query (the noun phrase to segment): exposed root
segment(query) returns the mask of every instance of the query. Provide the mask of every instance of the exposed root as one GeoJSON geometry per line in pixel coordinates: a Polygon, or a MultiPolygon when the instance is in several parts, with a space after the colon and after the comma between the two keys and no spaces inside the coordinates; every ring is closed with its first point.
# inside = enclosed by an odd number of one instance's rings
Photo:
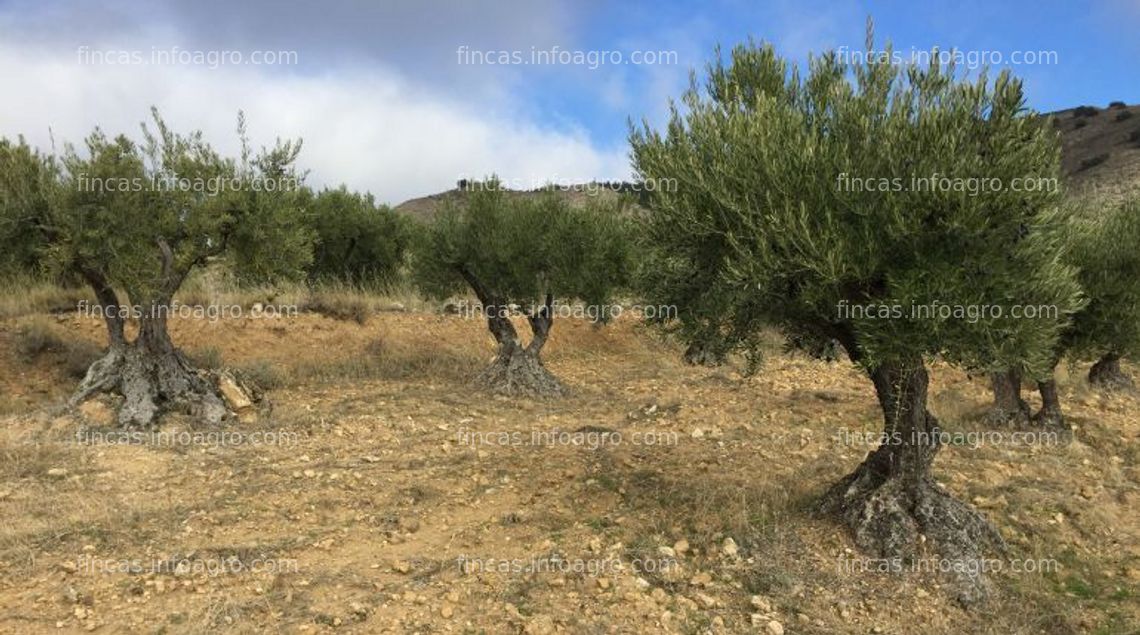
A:
{"type": "Polygon", "coordinates": [[[982,572],[983,554],[990,550],[1005,551],[1005,544],[999,533],[979,512],[952,497],[928,477],[914,482],[899,475],[887,476],[874,466],[878,463],[872,454],[856,471],[831,488],[822,500],[820,511],[838,517],[853,530],[856,543],[879,558],[897,560],[902,564],[921,565],[919,559],[928,553],[937,554],[939,571],[948,571],[953,575],[958,599],[963,605],[977,604],[990,596],[992,585],[982,572]]]}
{"type": "Polygon", "coordinates": [[[94,394],[106,392],[117,392],[125,398],[117,414],[118,423],[125,427],[148,427],[154,425],[158,417],[165,412],[178,411],[197,418],[208,424],[220,424],[234,416],[234,410],[249,406],[257,399],[243,387],[237,388],[249,397],[248,403],[232,403],[224,397],[218,382],[226,380],[222,375],[214,376],[194,369],[180,352],[159,355],[147,354],[141,347],[127,346],[112,349],[102,358],[93,363],[67,404],[71,407],[76,407],[94,394]]]}
{"type": "Polygon", "coordinates": [[[498,355],[490,366],[481,372],[476,379],[476,384],[494,393],[516,397],[536,397],[540,398],[565,396],[568,392],[567,388],[552,374],[544,366],[538,356],[522,348],[515,348],[512,353],[498,355]]]}

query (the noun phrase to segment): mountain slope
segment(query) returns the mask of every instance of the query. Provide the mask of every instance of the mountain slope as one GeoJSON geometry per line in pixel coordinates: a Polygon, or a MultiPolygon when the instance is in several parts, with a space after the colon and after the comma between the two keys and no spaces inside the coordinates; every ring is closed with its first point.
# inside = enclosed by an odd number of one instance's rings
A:
{"type": "Polygon", "coordinates": [[[1126,105],[1121,102],[1115,102],[1106,109],[1086,106],[1049,113],[1054,117],[1055,125],[1061,133],[1062,147],[1062,167],[1067,187],[1075,194],[1091,194],[1115,197],[1125,190],[1140,188],[1140,105],[1126,105]]]}
{"type": "MultiPolygon", "coordinates": [[[[1090,194],[1114,198],[1126,190],[1140,188],[1140,105],[1126,105],[1121,102],[1115,102],[1107,108],[1084,106],[1049,113],[1061,135],[1062,149],[1062,170],[1066,188],[1075,195],[1090,194]]],[[[462,204],[468,192],[458,188],[406,201],[394,207],[397,211],[421,220],[430,220],[441,206],[450,203],[462,204]]],[[[628,189],[630,184],[590,183],[571,187],[558,185],[555,189],[576,205],[584,204],[591,196],[617,197],[617,189],[628,189]]],[[[512,189],[511,196],[539,196],[543,190],[518,191],[512,189]]]]}

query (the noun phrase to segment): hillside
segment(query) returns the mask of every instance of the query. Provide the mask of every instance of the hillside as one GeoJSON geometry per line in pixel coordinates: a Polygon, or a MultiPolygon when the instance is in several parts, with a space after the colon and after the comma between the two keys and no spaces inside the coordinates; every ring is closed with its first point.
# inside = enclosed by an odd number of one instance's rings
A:
{"type": "MultiPolygon", "coordinates": [[[[1055,117],[1055,125],[1061,133],[1062,149],[1062,169],[1067,185],[1075,194],[1096,190],[1113,197],[1123,189],[1140,187],[1140,105],[1125,105],[1119,101],[1108,107],[1082,106],[1045,114],[1055,117]]],[[[468,193],[458,188],[408,200],[396,206],[396,210],[417,219],[430,219],[440,207],[448,202],[461,202],[468,193]]],[[[559,187],[558,191],[575,205],[582,204],[593,195],[600,193],[605,197],[618,196],[611,184],[591,183],[568,187],[559,187]]],[[[538,196],[542,190],[519,191],[514,189],[510,194],[518,196],[538,196]]],[[[627,189],[629,184],[620,184],[627,189]]]]}
{"type": "MultiPolygon", "coordinates": [[[[457,188],[406,201],[396,206],[394,210],[419,220],[430,220],[441,207],[449,203],[462,204],[471,191],[457,188]]],[[[593,197],[599,196],[607,200],[615,199],[620,196],[619,190],[628,190],[631,186],[626,183],[603,183],[593,182],[588,184],[568,185],[560,185],[552,188],[568,199],[571,205],[578,206],[583,205],[593,197]]],[[[534,190],[507,190],[510,196],[527,197],[539,197],[548,190],[536,189],[534,190]]]]}
{"type": "Polygon", "coordinates": [[[1061,132],[1063,152],[1062,169],[1070,188],[1076,193],[1098,190],[1110,195],[1125,189],[1140,187],[1140,105],[1125,105],[1119,101],[1106,108],[1085,106],[1049,113],[1055,117],[1055,124],[1061,132]]]}

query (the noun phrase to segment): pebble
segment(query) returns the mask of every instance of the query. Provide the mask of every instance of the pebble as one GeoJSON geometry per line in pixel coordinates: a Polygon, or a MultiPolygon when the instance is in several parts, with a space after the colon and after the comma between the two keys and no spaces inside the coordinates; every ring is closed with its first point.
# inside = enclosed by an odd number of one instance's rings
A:
{"type": "Polygon", "coordinates": [[[713,597],[704,593],[697,593],[696,596],[698,602],[708,609],[714,608],[718,605],[718,601],[713,597]]]}
{"type": "Polygon", "coordinates": [[[722,547],[722,552],[728,556],[736,556],[739,551],[737,543],[730,536],[724,540],[722,547]]]}

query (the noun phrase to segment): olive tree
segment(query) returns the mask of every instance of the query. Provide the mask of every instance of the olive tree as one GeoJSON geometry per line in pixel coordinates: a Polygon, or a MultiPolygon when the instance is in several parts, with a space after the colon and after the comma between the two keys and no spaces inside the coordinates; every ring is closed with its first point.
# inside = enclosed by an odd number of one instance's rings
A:
{"type": "Polygon", "coordinates": [[[629,219],[623,214],[621,202],[606,203],[598,198],[579,208],[552,192],[536,195],[507,192],[493,179],[473,185],[464,203],[447,205],[419,235],[413,258],[413,267],[419,286],[432,297],[446,298],[468,288],[475,295],[498,348],[495,359],[476,381],[494,392],[511,395],[551,396],[564,394],[565,386],[545,368],[539,356],[552,330],[557,309],[556,300],[567,302],[579,300],[593,307],[604,305],[615,290],[628,283],[632,240],[629,219]],[[524,345],[511,318],[517,309],[524,316],[531,332],[531,340],[524,345]]]}
{"type": "MultiPolygon", "coordinates": [[[[965,366],[991,368],[1019,363],[1036,373],[1046,372],[1063,320],[1021,320],[990,310],[975,319],[942,318],[936,306],[971,307],[1031,303],[1053,305],[1066,316],[1080,304],[1074,272],[1062,261],[1054,227],[1059,221],[1054,193],[990,187],[976,193],[912,180],[921,177],[977,178],[1054,177],[1059,169],[1059,143],[1052,128],[1026,112],[1021,83],[1007,74],[973,80],[935,62],[926,67],[892,65],[890,51],[874,53],[869,28],[866,57],[849,65],[834,52],[811,58],[806,75],[780,57],[771,45],[745,44],[713,59],[702,87],[695,79],[661,132],[645,124],[631,131],[634,166],[641,179],[675,179],[678,187],[651,193],[649,231],[655,265],[672,281],[699,274],[716,281],[688,297],[720,312],[726,338],[745,338],[767,325],[778,326],[793,339],[814,343],[836,340],[870,379],[884,417],[884,442],[824,496],[821,508],[850,524],[859,545],[884,557],[914,557],[927,537],[946,558],[969,561],[1002,539],[987,521],[936,483],[930,469],[942,443],[938,419],[928,409],[928,359],[934,356],[965,366]]],[[[963,572],[960,598],[967,602],[985,592],[983,577],[963,572]]]]}
{"type": "Polygon", "coordinates": [[[1075,261],[1080,270],[1081,283],[1089,299],[1089,305],[1075,316],[1072,348],[1079,355],[1098,358],[1089,371],[1088,380],[1092,386],[1107,389],[1133,387],[1133,381],[1120,367],[1121,358],[1140,354],[1140,195],[1133,194],[1119,203],[1103,218],[1093,217],[1088,220],[1093,226],[1080,246],[1075,261]]]}
{"type": "Polygon", "coordinates": [[[1078,203],[1070,221],[1065,227],[1065,235],[1071,247],[1067,250],[1067,261],[1078,270],[1078,280],[1088,303],[1071,317],[1054,347],[1051,366],[1037,384],[1042,402],[1041,410],[1030,417],[1030,407],[1021,396],[1021,371],[1009,368],[993,376],[994,406],[991,419],[1000,424],[1032,424],[1068,432],[1071,428],[1065,421],[1053,370],[1064,357],[1073,360],[1096,360],[1088,374],[1089,385],[1106,389],[1132,387],[1132,379],[1120,369],[1120,359],[1140,353],[1140,198],[1134,196],[1109,204],[1078,203]]]}
{"type": "Polygon", "coordinates": [[[307,271],[310,282],[332,280],[358,284],[389,282],[395,277],[403,263],[410,236],[406,224],[407,220],[385,205],[378,205],[371,194],[351,192],[343,186],[335,189],[325,189],[314,195],[306,194],[306,208],[309,225],[315,238],[312,262],[307,271]]]}
{"type": "Polygon", "coordinates": [[[39,255],[44,246],[44,241],[34,224],[22,221],[26,217],[34,217],[42,213],[47,200],[42,191],[48,166],[44,158],[21,138],[14,142],[0,137],[0,242],[4,247],[0,252],[0,275],[12,275],[35,272],[39,267],[39,255]]]}
{"type": "MultiPolygon", "coordinates": [[[[69,144],[58,157],[36,156],[34,174],[4,169],[4,226],[34,231],[44,241],[39,256],[45,268],[79,277],[92,288],[108,332],[108,352],[91,366],[71,399],[72,406],[99,392],[118,392],[124,398],[117,417],[123,426],[150,426],[161,413],[176,408],[216,424],[232,413],[215,382],[193,367],[172,341],[168,329],[174,295],[192,270],[222,258],[242,276],[266,281],[298,274],[311,257],[311,242],[295,195],[303,177],[293,167],[301,142],[281,142],[256,154],[251,152],[240,113],[237,127],[242,149],[240,158],[220,156],[197,131],[186,136],[172,131],[154,109],[152,125],[142,125],[141,141],[122,135],[110,137],[97,128],[79,149],[69,144]],[[126,324],[137,321],[137,336],[129,340],[126,324]]],[[[16,147],[23,166],[30,151],[16,147]]]]}

